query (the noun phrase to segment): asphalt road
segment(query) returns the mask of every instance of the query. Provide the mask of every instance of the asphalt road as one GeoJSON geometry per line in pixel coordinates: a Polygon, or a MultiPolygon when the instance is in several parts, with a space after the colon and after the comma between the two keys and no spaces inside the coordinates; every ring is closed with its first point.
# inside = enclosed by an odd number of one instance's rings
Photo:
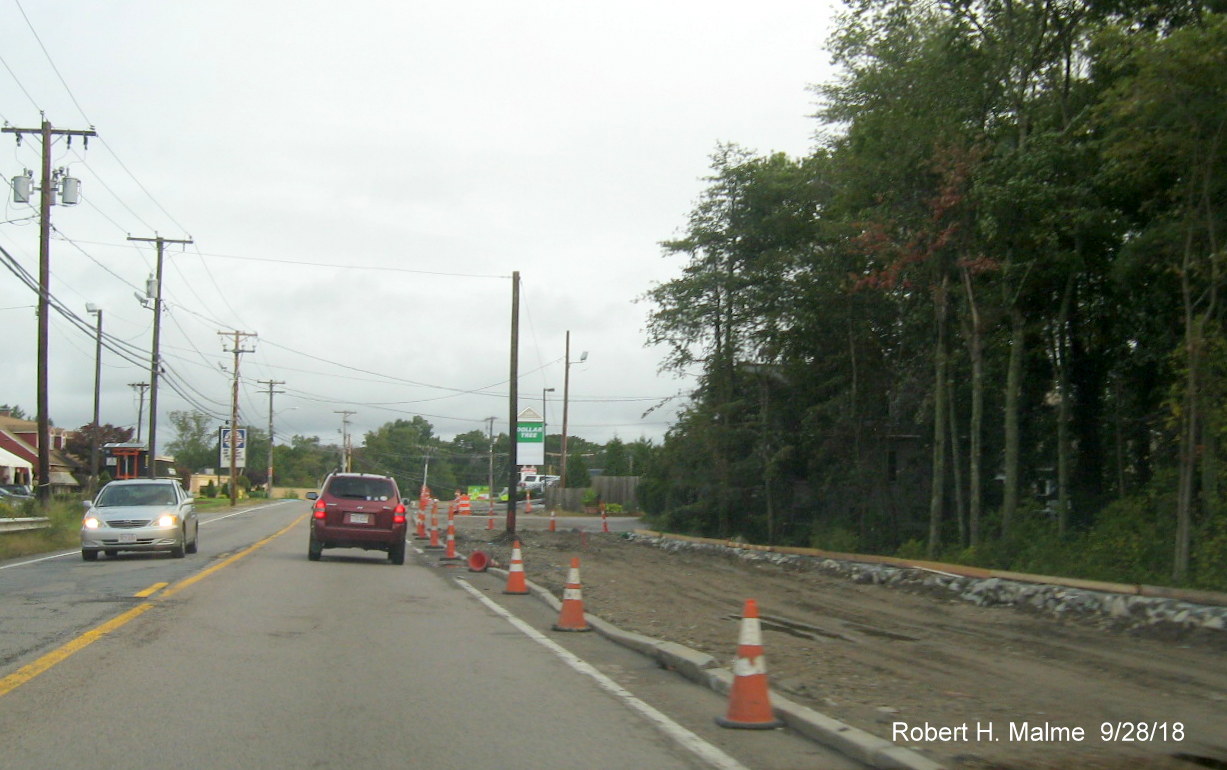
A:
{"type": "Polygon", "coordinates": [[[6,769],[82,766],[141,768],[176,766],[232,768],[330,767],[519,768],[848,768],[856,765],[787,731],[721,730],[711,720],[725,710],[725,700],[596,635],[551,632],[552,610],[531,596],[505,596],[500,578],[438,561],[439,553],[415,551],[409,563],[397,568],[380,553],[330,549],[319,563],[306,560],[306,505],[290,500],[202,518],[200,553],[188,557],[128,556],[84,564],[77,553],[0,563],[0,734],[5,736],[0,762],[6,769]]]}

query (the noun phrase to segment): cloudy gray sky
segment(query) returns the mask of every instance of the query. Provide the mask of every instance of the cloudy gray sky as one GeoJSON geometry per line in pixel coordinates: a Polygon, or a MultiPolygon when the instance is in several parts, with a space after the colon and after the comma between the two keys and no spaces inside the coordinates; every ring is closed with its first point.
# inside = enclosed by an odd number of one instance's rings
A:
{"type": "MultiPolygon", "coordinates": [[[[162,347],[169,371],[159,392],[159,445],[172,438],[167,412],[204,408],[220,420],[229,410],[231,357],[219,332],[255,332],[241,361],[242,421],[266,426],[268,401],[258,380],[278,380],[276,431],[337,439],[344,409],[357,436],[399,417],[425,416],[443,437],[484,427],[487,416],[506,432],[511,273],[522,274],[520,404],[541,409],[543,388],[555,387],[546,407],[551,434],[561,427],[565,332],[571,330],[573,362],[588,350],[587,362],[571,365],[570,433],[595,441],[663,437],[681,397],[643,417],[652,406],[691,387],[689,381],[658,373],[662,351],[644,346],[647,305],[634,301],[655,284],[679,274],[681,259],[663,257],[658,242],[676,235],[701,192],[717,142],[800,156],[818,131],[810,85],[830,79],[826,41],[836,0],[630,0],[619,3],[473,0],[438,2],[238,0],[174,3],[157,0],[0,0],[0,117],[9,127],[36,128],[44,115],[58,129],[96,129],[97,140],[54,143],[54,164],[81,181],[81,205],[53,209],[52,295],[92,325],[86,303],[104,308],[104,332],[138,350],[149,351],[153,314],[136,300],[154,266],[155,249],[128,236],[194,240],[166,250],[162,347]]],[[[0,323],[4,344],[0,400],[36,411],[36,297],[12,272],[0,268],[0,323]]],[[[76,427],[92,420],[93,335],[51,316],[50,416],[57,426],[76,427]]],[[[148,366],[106,352],[102,372],[102,422],[134,426],[138,403],[131,383],[148,381],[148,366]]],[[[31,274],[38,272],[37,210],[4,197],[0,243],[31,274]]],[[[7,179],[39,166],[39,141],[0,134],[0,175],[7,179]]]]}

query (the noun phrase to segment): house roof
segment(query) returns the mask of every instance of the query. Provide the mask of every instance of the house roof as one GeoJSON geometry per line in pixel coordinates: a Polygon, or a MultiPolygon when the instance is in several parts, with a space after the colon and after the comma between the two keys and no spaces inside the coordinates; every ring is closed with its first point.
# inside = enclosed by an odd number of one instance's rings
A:
{"type": "Polygon", "coordinates": [[[33,467],[31,463],[1,447],[0,448],[0,466],[12,468],[24,468],[32,471],[33,467]]]}

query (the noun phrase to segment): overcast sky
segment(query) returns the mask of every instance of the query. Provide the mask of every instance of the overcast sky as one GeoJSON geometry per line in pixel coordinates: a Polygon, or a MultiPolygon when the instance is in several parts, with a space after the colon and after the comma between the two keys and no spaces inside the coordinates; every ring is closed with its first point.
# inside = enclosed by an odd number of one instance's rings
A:
{"type": "MultiPolygon", "coordinates": [[[[134,362],[103,352],[101,422],[135,426],[138,382],[148,382],[153,313],[137,302],[155,262],[155,248],[127,237],[194,240],[166,247],[162,352],[169,370],[159,389],[159,449],[173,437],[168,412],[204,408],[220,422],[229,412],[233,338],[219,332],[254,332],[241,361],[241,422],[268,426],[267,380],[285,381],[274,401],[277,436],[312,435],[337,443],[344,409],[355,439],[391,420],[423,415],[443,438],[484,427],[492,415],[496,432],[507,432],[511,273],[521,273],[520,406],[540,409],[546,387],[548,431],[561,430],[565,333],[571,330],[571,365],[570,433],[593,441],[661,439],[692,383],[658,372],[663,351],[645,346],[646,290],[679,274],[683,260],[662,255],[659,242],[677,235],[703,189],[715,145],[730,141],[759,152],[807,153],[818,128],[810,86],[832,78],[825,45],[836,0],[636,0],[617,3],[472,0],[445,2],[226,0],[204,2],[0,0],[0,119],[9,127],[36,128],[44,116],[56,129],[96,129],[95,141],[54,142],[54,165],[81,181],[81,204],[52,209],[51,294],[93,327],[86,303],[103,308],[104,332],[140,350],[134,362]]],[[[12,272],[0,268],[0,400],[36,413],[36,297],[12,272]]],[[[92,421],[94,356],[93,335],[51,315],[49,415],[57,426],[74,428],[92,421]]],[[[37,206],[15,204],[5,190],[0,245],[37,277],[39,245],[37,206]]],[[[40,167],[38,138],[0,134],[0,174],[6,179],[40,167]]]]}

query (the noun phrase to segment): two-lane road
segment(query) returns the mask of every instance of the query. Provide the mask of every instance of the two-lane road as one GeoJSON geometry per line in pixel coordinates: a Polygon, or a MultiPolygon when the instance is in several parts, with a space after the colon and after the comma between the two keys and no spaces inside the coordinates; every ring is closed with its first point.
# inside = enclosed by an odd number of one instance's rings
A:
{"type": "Polygon", "coordinates": [[[504,597],[496,575],[469,573],[418,553],[403,567],[392,566],[381,553],[337,549],[316,563],[306,560],[305,505],[291,500],[204,520],[200,553],[183,559],[139,556],[85,563],[76,555],[0,564],[0,733],[4,736],[3,767],[269,767],[579,768],[850,767],[856,766],[784,731],[722,731],[711,722],[724,706],[720,698],[593,634],[550,633],[549,609],[532,597],[504,597]]]}

